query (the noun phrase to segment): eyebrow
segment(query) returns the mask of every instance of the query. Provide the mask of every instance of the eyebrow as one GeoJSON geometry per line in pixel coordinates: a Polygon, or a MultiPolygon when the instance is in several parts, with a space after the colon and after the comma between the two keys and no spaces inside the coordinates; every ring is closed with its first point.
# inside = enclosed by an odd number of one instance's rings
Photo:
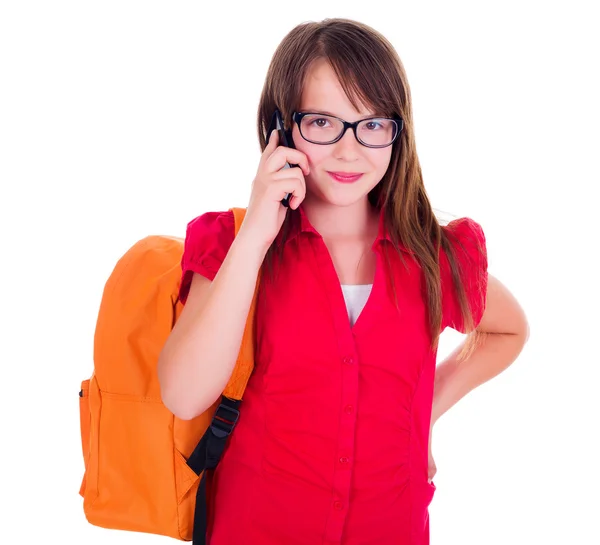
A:
{"type": "MultiPolygon", "coordinates": [[[[336,117],[342,119],[339,115],[333,113],[328,111],[315,108],[314,109],[308,108],[304,108],[300,111],[302,111],[321,114],[336,117]]],[[[368,119],[376,117],[386,117],[385,115],[376,113],[372,114],[359,118],[357,121],[368,119]]]]}

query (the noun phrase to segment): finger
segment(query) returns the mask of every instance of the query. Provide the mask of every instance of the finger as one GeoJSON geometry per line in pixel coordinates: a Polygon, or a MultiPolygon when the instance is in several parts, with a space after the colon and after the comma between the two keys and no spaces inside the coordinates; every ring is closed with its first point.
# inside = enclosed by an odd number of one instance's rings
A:
{"type": "Polygon", "coordinates": [[[265,148],[261,156],[260,162],[263,163],[271,156],[273,152],[277,149],[279,141],[279,134],[277,130],[273,129],[270,134],[268,143],[265,148]]]}
{"type": "Polygon", "coordinates": [[[279,201],[281,200],[289,194],[293,194],[293,198],[290,201],[294,199],[299,200],[298,205],[305,197],[306,192],[305,185],[296,177],[291,178],[286,178],[282,180],[279,180],[272,184],[273,195],[273,199],[279,201]]]}
{"type": "Polygon", "coordinates": [[[304,196],[299,196],[293,195],[291,199],[290,200],[290,208],[294,210],[296,210],[303,201],[304,200],[304,196]]]}
{"type": "Polygon", "coordinates": [[[307,175],[310,173],[310,168],[308,162],[308,157],[302,152],[298,150],[282,146],[278,146],[276,150],[269,156],[266,162],[266,167],[269,172],[275,172],[284,168],[286,163],[297,165],[301,168],[304,174],[307,175]]]}
{"type": "Polygon", "coordinates": [[[299,180],[301,192],[293,191],[293,195],[289,202],[290,208],[295,209],[299,206],[304,199],[306,194],[306,183],[300,167],[294,167],[289,169],[285,169],[274,174],[273,177],[273,182],[280,182],[292,178],[299,180]]]}
{"type": "Polygon", "coordinates": [[[271,175],[271,180],[276,181],[281,180],[289,178],[296,178],[300,180],[304,185],[305,181],[303,170],[299,167],[292,167],[290,168],[282,169],[276,172],[271,175]]]}
{"type": "Polygon", "coordinates": [[[269,141],[265,149],[272,149],[274,150],[277,146],[279,142],[279,134],[277,130],[273,129],[270,134],[269,141]]]}

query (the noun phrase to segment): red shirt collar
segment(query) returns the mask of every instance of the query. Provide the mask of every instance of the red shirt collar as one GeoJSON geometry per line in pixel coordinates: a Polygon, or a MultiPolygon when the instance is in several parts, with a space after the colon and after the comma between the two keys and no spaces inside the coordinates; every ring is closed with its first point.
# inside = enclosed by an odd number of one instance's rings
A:
{"type": "MultiPolygon", "coordinates": [[[[304,233],[321,236],[310,222],[301,204],[297,210],[289,210],[287,214],[292,214],[292,218],[291,222],[290,231],[288,235],[287,242],[292,241],[299,233],[304,233]]],[[[374,247],[384,240],[391,242],[393,241],[385,224],[385,218],[384,209],[382,208],[379,214],[379,226],[377,238],[374,243],[374,247]]],[[[406,253],[413,255],[414,252],[406,248],[399,241],[399,248],[406,253]]]]}

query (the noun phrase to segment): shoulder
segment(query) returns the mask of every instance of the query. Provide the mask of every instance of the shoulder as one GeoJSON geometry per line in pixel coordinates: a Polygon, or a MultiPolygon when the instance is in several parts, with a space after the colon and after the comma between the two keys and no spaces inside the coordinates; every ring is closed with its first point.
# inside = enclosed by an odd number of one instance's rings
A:
{"type": "Polygon", "coordinates": [[[196,217],[187,223],[183,253],[181,261],[182,277],[180,292],[180,298],[185,301],[194,271],[212,281],[216,275],[230,248],[235,236],[235,220],[232,210],[225,211],[210,211],[196,217]]]}
{"type": "Polygon", "coordinates": [[[198,237],[214,236],[227,238],[229,234],[234,235],[234,216],[231,210],[225,211],[210,211],[196,217],[188,222],[186,229],[186,238],[191,236],[198,237]]]}
{"type": "Polygon", "coordinates": [[[226,211],[210,211],[196,217],[188,222],[186,229],[186,245],[200,244],[213,243],[219,246],[229,246],[233,240],[235,231],[235,222],[233,213],[230,209],[226,211]]]}
{"type": "Polygon", "coordinates": [[[472,265],[487,268],[487,245],[485,233],[481,225],[476,221],[469,217],[462,217],[451,221],[446,225],[441,227],[451,248],[455,258],[462,268],[472,265]]]}
{"type": "Polygon", "coordinates": [[[453,242],[458,242],[459,245],[472,244],[479,246],[486,243],[485,236],[482,226],[472,218],[468,217],[463,217],[453,220],[444,226],[441,227],[453,242]]]}
{"type": "Polygon", "coordinates": [[[451,259],[445,249],[441,261],[442,290],[444,295],[444,327],[447,325],[463,333],[467,333],[457,287],[457,282],[461,283],[476,328],[485,309],[488,278],[488,264],[486,239],[482,226],[472,218],[466,217],[461,217],[450,222],[442,228],[446,236],[451,259]],[[451,273],[454,268],[455,274],[451,273]]]}

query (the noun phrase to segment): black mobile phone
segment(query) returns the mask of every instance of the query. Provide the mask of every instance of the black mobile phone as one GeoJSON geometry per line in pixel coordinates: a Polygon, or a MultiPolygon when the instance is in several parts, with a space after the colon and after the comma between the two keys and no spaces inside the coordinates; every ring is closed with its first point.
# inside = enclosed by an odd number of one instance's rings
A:
{"type": "MultiPolygon", "coordinates": [[[[272,117],[271,123],[267,132],[266,139],[267,146],[272,131],[277,129],[279,136],[279,145],[294,149],[293,140],[291,134],[291,130],[285,131],[281,113],[279,109],[276,109],[272,117]]],[[[289,207],[292,194],[290,192],[281,202],[282,206],[289,207]]],[[[282,168],[291,168],[299,165],[290,164],[286,162],[286,165],[282,168]]]]}

